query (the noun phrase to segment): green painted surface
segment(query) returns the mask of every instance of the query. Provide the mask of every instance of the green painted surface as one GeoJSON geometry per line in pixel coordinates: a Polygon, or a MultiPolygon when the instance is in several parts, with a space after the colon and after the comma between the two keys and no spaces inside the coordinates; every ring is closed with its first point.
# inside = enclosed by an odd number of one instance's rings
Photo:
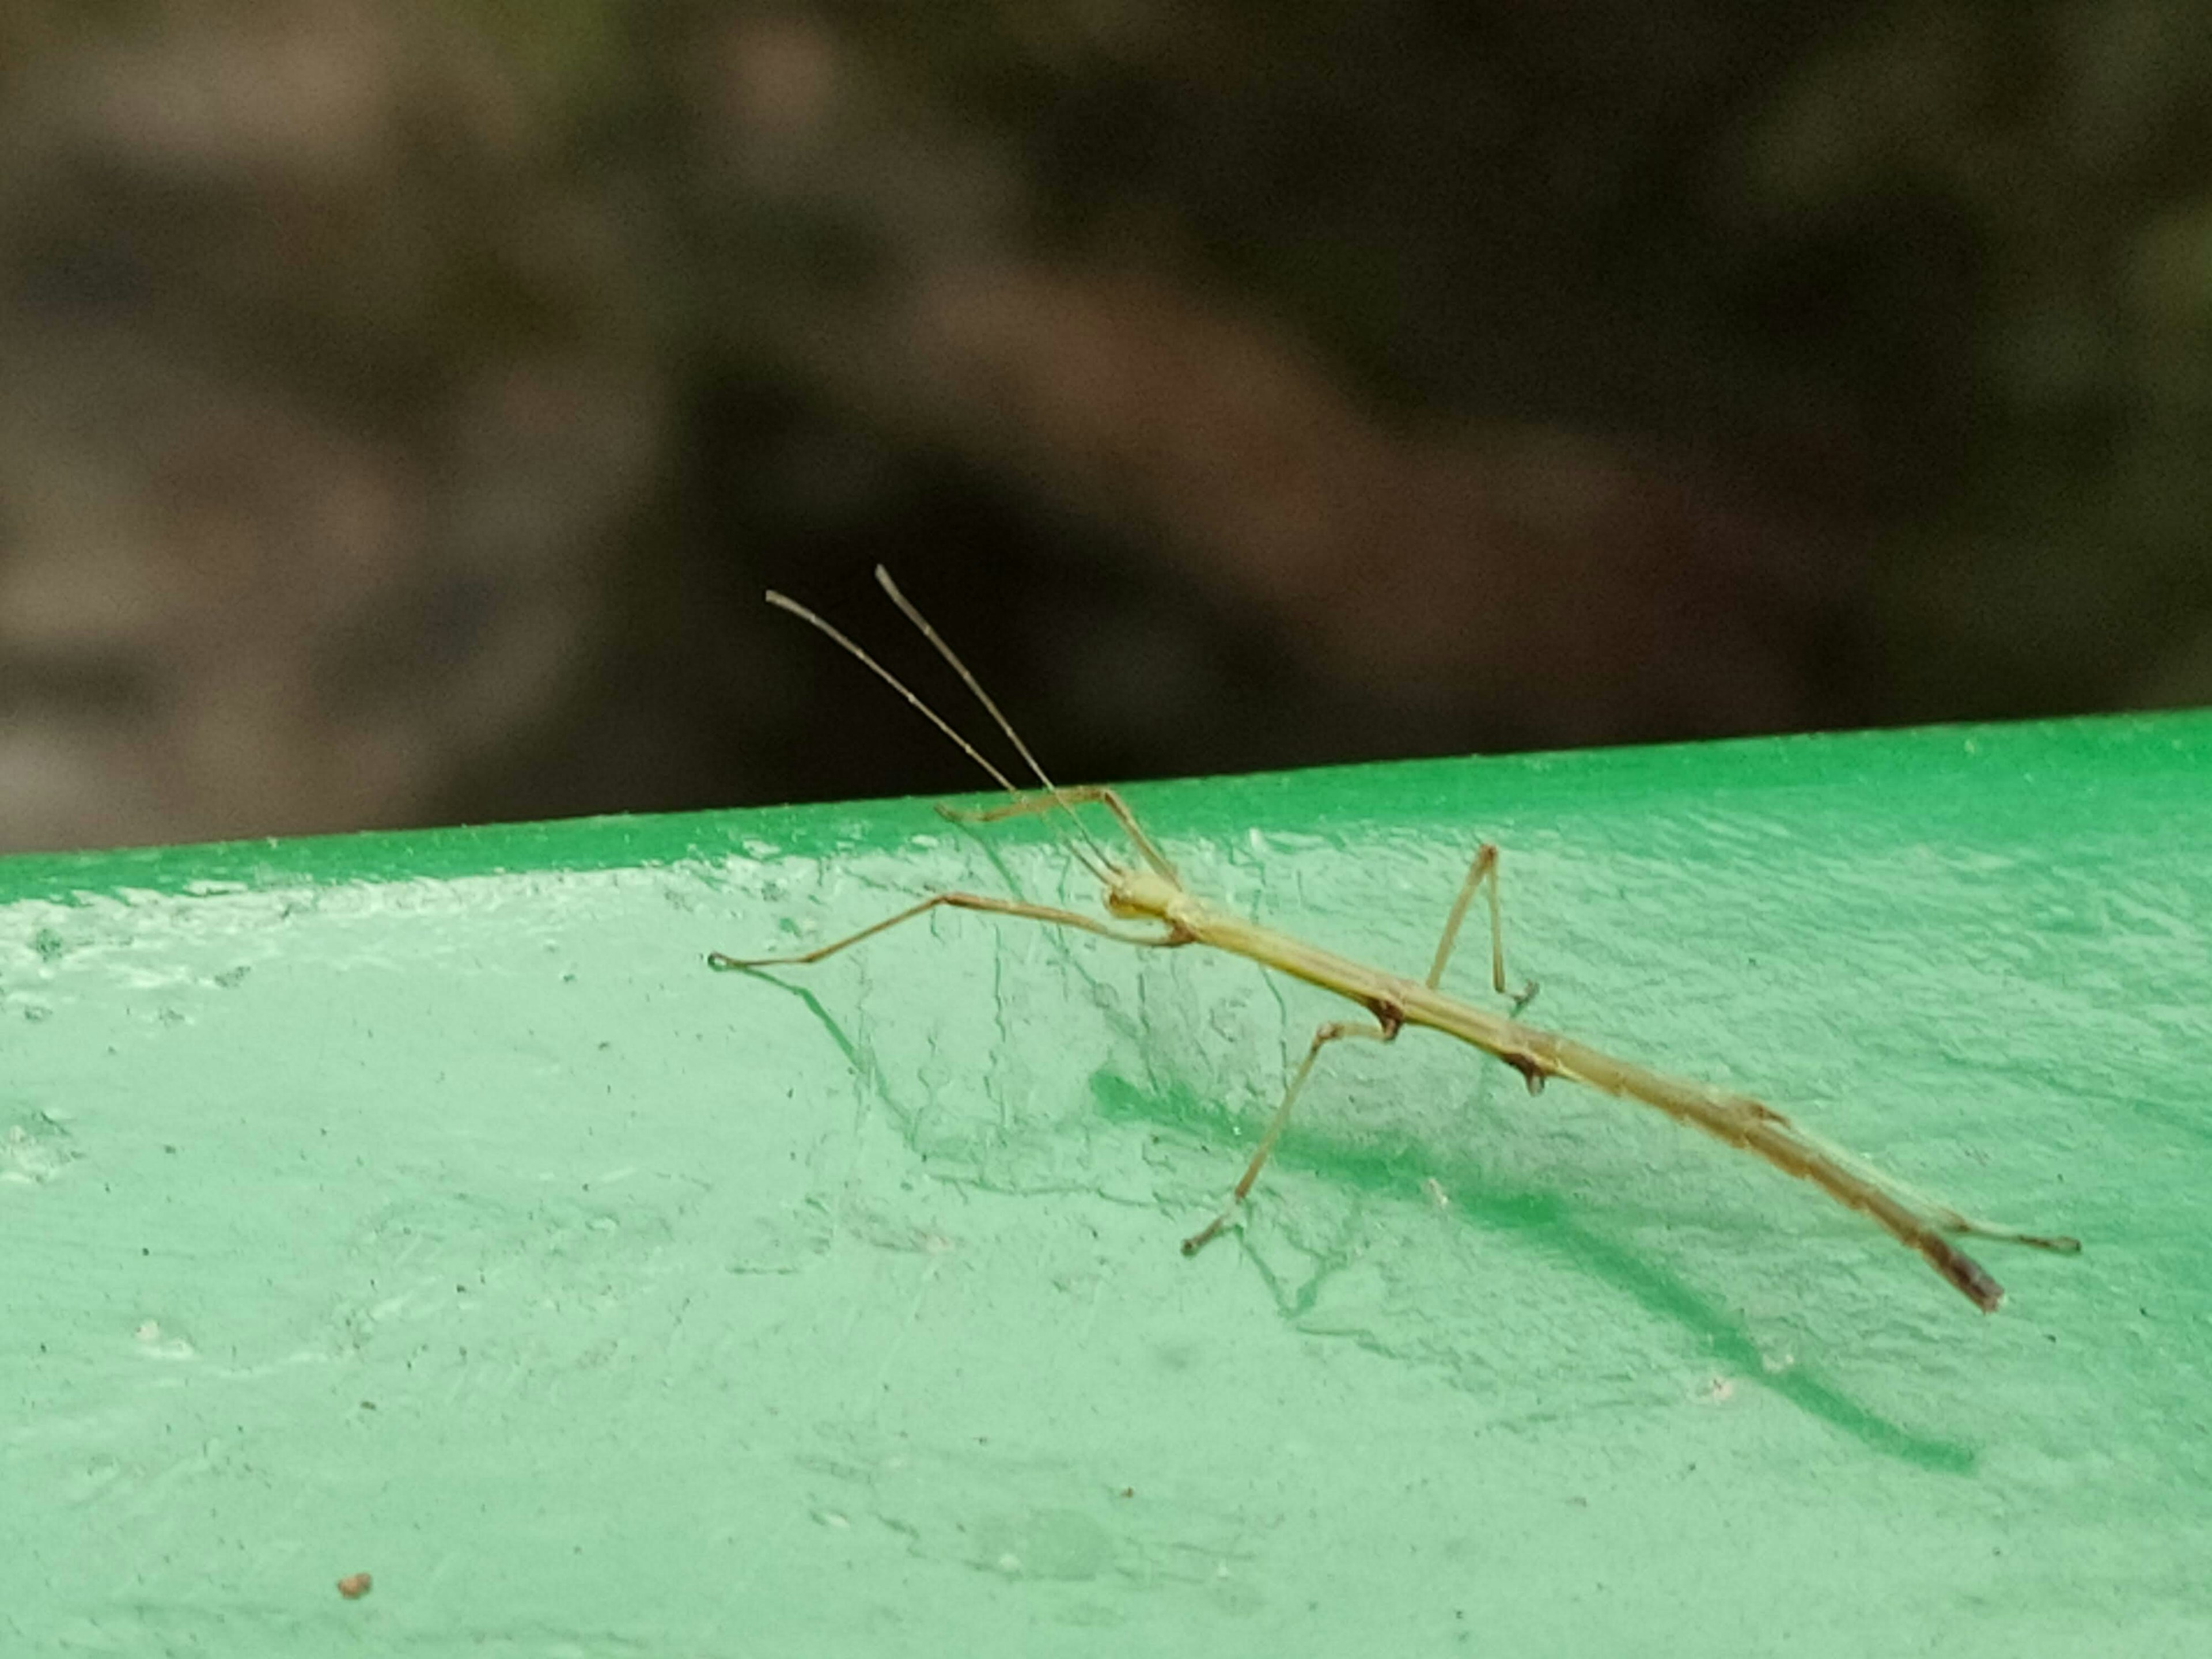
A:
{"type": "Polygon", "coordinates": [[[1960,1206],[2081,1235],[2078,1260],[1988,1249],[2011,1301],[1985,1318],[1859,1217],[1650,1113],[1563,1085],[1531,1099],[1511,1073],[1432,1035],[1333,1050],[1243,1236],[1188,1261],[1175,1244],[1213,1205],[1328,999],[1204,951],[1140,953],[1032,926],[949,915],[777,982],[708,972],[702,954],[823,938],[947,884],[1084,898],[1035,825],[971,836],[913,802],[0,863],[0,1648],[9,1654],[1717,1653],[2162,1656],[2212,1652],[2212,718],[2181,717],[1385,768],[1133,790],[1195,886],[1328,944],[1419,972],[1474,837],[1502,842],[1511,963],[1544,984],[1530,1017],[1666,1067],[1747,1089],[1960,1206]],[[344,1601],[332,1581],[365,1569],[374,1591],[344,1601]]]}

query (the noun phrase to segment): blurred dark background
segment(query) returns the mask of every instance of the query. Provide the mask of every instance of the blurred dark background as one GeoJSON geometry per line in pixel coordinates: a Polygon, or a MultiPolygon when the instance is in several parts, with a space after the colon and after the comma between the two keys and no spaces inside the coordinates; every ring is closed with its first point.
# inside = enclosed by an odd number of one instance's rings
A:
{"type": "Polygon", "coordinates": [[[303,0],[254,5],[11,0],[0,8],[0,847],[49,848],[971,787],[963,763],[855,667],[757,597],[782,586],[944,687],[867,578],[889,563],[1066,777],[1126,778],[1366,758],[2212,702],[2212,33],[2202,0],[1932,0],[1781,6],[1766,0],[932,0],[927,4],[303,0]]]}

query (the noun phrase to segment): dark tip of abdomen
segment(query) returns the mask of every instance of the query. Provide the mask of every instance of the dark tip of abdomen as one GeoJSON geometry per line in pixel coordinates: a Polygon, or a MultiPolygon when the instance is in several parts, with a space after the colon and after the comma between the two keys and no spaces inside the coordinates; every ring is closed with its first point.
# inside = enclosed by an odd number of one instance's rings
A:
{"type": "Polygon", "coordinates": [[[2004,1298],[2003,1288],[1978,1262],[1939,1238],[1930,1237],[1923,1246],[1923,1252],[1940,1274],[1986,1313],[1996,1311],[2004,1298]]]}

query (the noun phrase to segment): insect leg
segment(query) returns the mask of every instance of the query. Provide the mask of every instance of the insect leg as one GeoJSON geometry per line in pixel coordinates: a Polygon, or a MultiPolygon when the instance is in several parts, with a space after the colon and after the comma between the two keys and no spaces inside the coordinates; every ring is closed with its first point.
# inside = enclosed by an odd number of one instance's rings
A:
{"type": "Polygon", "coordinates": [[[1934,1213],[1936,1224],[1944,1231],[1963,1236],[1973,1236],[2024,1245],[2061,1254],[2078,1254],[2081,1247],[2079,1239],[2069,1236],[2037,1234],[2009,1226],[1975,1219],[1939,1206],[1934,1213]]]}
{"type": "MultiPolygon", "coordinates": [[[[1509,994],[1503,953],[1501,908],[1498,889],[1498,848],[1486,842],[1478,848],[1449,915],[1425,983],[1432,990],[1437,988],[1457,939],[1468,908],[1478,888],[1486,889],[1493,988],[1500,994],[1509,994]]],[[[1536,983],[1531,979],[1513,1000],[1516,1013],[1536,994],[1536,983]]]]}
{"type": "Polygon", "coordinates": [[[1302,1063],[1298,1066],[1243,1173],[1218,1214],[1203,1228],[1183,1241],[1181,1250],[1187,1255],[1194,1254],[1232,1222],[1287,1123],[1293,1105],[1324,1045],[1345,1037],[1358,1037],[1386,1042],[1395,1040],[1400,1027],[1395,1021],[1370,1025],[1352,1022],[1332,1022],[1319,1028],[1302,1063]]]}
{"type": "Polygon", "coordinates": [[[1111,813],[1146,863],[1158,873],[1180,883],[1175,869],[1140,827],[1130,808],[1114,789],[1102,786],[1079,786],[1058,789],[1055,793],[1031,793],[1000,805],[981,809],[963,809],[939,803],[936,810],[951,822],[969,823],[992,823],[1017,817],[1038,815],[1054,810],[1056,805],[1100,805],[1111,813]]]}
{"type": "Polygon", "coordinates": [[[957,892],[939,893],[855,933],[803,953],[740,959],[716,951],[707,957],[709,966],[721,972],[815,963],[912,919],[944,906],[1024,918],[1079,928],[1121,943],[1146,946],[1165,946],[1189,942],[1186,937],[1171,933],[1157,937],[1125,932],[1078,912],[988,896],[957,892]]]}
{"type": "Polygon", "coordinates": [[[2081,1242],[2069,1236],[2044,1234],[1973,1218],[1934,1200],[1915,1188],[1755,1102],[1743,1102],[1745,1127],[1735,1139],[1793,1175],[1808,1175],[1842,1200],[1881,1218],[1881,1205],[1915,1217],[1920,1225],[1933,1233],[1987,1238],[2063,1254],[2078,1254],[2081,1242]],[[1847,1190],[1869,1195],[1861,1199],[1846,1195],[1847,1190]]]}

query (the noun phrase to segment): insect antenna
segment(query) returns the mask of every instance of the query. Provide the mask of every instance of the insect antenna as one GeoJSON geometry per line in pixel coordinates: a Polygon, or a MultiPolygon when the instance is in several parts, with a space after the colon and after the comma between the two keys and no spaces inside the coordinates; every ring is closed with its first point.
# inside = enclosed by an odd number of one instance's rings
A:
{"type": "MultiPolygon", "coordinates": [[[[975,746],[873,656],[833,624],[806,606],[773,589],[764,594],[769,605],[793,615],[820,632],[870,670],[927,720],[1015,799],[1024,793],[1003,770],[977,750],[975,746]]],[[[1091,874],[1103,882],[1109,881],[1102,849],[1062,799],[1062,811],[1066,811],[1090,851],[1062,840],[1062,846],[1091,874]]],[[[879,566],[878,574],[897,602],[949,658],[951,653],[898,594],[879,566]]],[[[968,684],[981,697],[981,690],[956,657],[951,659],[968,684]]],[[[1012,739],[1041,779],[1043,775],[1017,736],[1012,739]]],[[[1013,732],[986,696],[984,702],[1011,738],[1013,732]]],[[[1047,781],[1046,787],[1060,800],[1059,791],[1047,781]]]]}
{"type": "Polygon", "coordinates": [[[878,583],[906,617],[950,665],[1017,750],[1034,776],[1066,815],[1092,854],[1103,863],[1112,863],[1069,803],[1060,787],[1051,780],[1012,725],[960,658],[898,587],[885,568],[878,564],[874,572],[878,583]]]}

